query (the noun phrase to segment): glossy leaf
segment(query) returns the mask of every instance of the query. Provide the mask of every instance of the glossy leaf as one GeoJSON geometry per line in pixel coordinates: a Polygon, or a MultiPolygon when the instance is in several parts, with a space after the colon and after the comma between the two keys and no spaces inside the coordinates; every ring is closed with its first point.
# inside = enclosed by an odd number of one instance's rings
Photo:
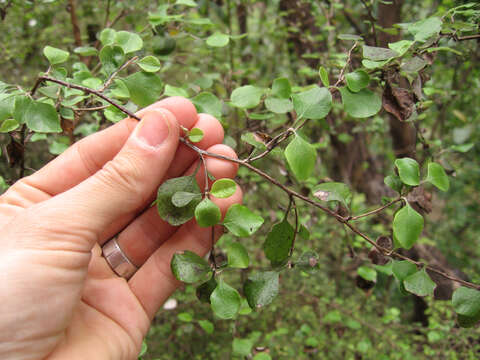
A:
{"type": "Polygon", "coordinates": [[[291,100],[290,99],[271,97],[267,97],[265,100],[265,105],[268,110],[274,113],[281,114],[283,114],[289,112],[293,110],[293,104],[291,100]]]}
{"type": "Polygon", "coordinates": [[[314,170],[316,161],[316,152],[315,148],[301,137],[297,135],[295,135],[294,139],[290,142],[286,148],[284,153],[289,166],[297,179],[301,181],[305,180],[311,176],[314,170]]]}
{"type": "Polygon", "coordinates": [[[199,320],[198,323],[201,328],[208,334],[212,334],[213,333],[215,329],[213,323],[207,320],[199,320]]]}
{"type": "Polygon", "coordinates": [[[137,64],[143,71],[148,72],[156,72],[160,70],[161,66],[160,62],[156,57],[152,56],[146,56],[137,62],[137,64]]]}
{"type": "Polygon", "coordinates": [[[393,175],[389,175],[384,178],[384,183],[392,189],[399,193],[400,193],[403,186],[403,182],[401,180],[399,176],[393,175]]]}
{"type": "Polygon", "coordinates": [[[431,279],[424,269],[423,269],[405,278],[403,282],[406,291],[407,291],[421,297],[429,295],[433,295],[434,290],[436,285],[431,279]]]}
{"type": "Polygon", "coordinates": [[[247,299],[249,306],[253,309],[258,309],[271,303],[277,295],[279,290],[279,276],[278,272],[272,271],[268,271],[266,272],[261,272],[251,275],[244,284],[244,293],[247,299]]]}
{"type": "Polygon", "coordinates": [[[292,246],[295,232],[293,227],[290,225],[286,219],[274,225],[269,233],[263,246],[263,249],[267,258],[270,260],[273,266],[278,265],[282,263],[288,259],[291,246],[292,246]]]}
{"type": "Polygon", "coordinates": [[[103,69],[108,75],[112,73],[116,70],[123,64],[125,57],[124,52],[120,46],[107,45],[102,48],[99,55],[100,60],[102,64],[103,69]]]}
{"type": "Polygon", "coordinates": [[[237,314],[241,304],[241,298],[237,290],[232,287],[226,283],[221,279],[217,286],[210,296],[210,300],[212,309],[217,316],[223,319],[233,319],[237,314]]]}
{"type": "Polygon", "coordinates": [[[68,60],[69,56],[69,52],[53,47],[49,46],[47,46],[43,49],[43,53],[48,60],[51,65],[56,65],[64,62],[68,60]]]}
{"type": "Polygon", "coordinates": [[[410,249],[417,241],[423,229],[424,221],[423,217],[417,212],[408,204],[407,204],[396,213],[393,222],[393,232],[395,237],[403,248],[410,249]]]}
{"type": "Polygon", "coordinates": [[[237,187],[236,182],[232,180],[227,178],[223,178],[223,179],[216,180],[213,184],[211,188],[210,193],[217,198],[227,198],[233,195],[236,191],[237,187]]]}
{"type": "Polygon", "coordinates": [[[123,50],[124,53],[126,54],[138,51],[138,50],[142,49],[143,45],[143,41],[138,34],[126,31],[119,31],[115,33],[115,43],[119,45],[123,50]]]}
{"type": "Polygon", "coordinates": [[[218,206],[210,200],[208,198],[204,198],[195,208],[195,217],[197,222],[200,227],[208,227],[213,226],[219,223],[221,219],[221,212],[218,206]]]}
{"type": "Polygon", "coordinates": [[[236,242],[230,244],[227,248],[227,256],[228,266],[232,268],[248,268],[250,261],[248,254],[245,248],[241,243],[236,242]]]}
{"type": "Polygon", "coordinates": [[[412,186],[416,186],[420,184],[420,172],[418,163],[414,159],[408,158],[395,159],[395,166],[397,167],[400,179],[404,184],[412,186]]]}
{"type": "Polygon", "coordinates": [[[188,91],[183,88],[179,87],[171,86],[173,85],[166,84],[165,87],[164,92],[164,96],[179,96],[187,98],[189,97],[189,95],[188,91]]]}
{"type": "Polygon", "coordinates": [[[381,61],[396,57],[399,55],[397,52],[387,48],[378,47],[374,47],[366,45],[363,45],[363,57],[370,60],[375,61],[381,61]]]}
{"type": "Polygon", "coordinates": [[[74,50],[75,53],[80,55],[83,56],[93,56],[97,55],[98,51],[96,48],[89,46],[82,46],[80,47],[76,47],[74,50]]]}
{"type": "Polygon", "coordinates": [[[171,263],[171,268],[172,272],[176,279],[186,283],[194,283],[202,281],[207,281],[211,277],[212,273],[211,267],[206,260],[194,253],[190,251],[182,251],[174,254],[171,263]]]}
{"type": "Polygon", "coordinates": [[[332,104],[332,97],[330,91],[326,88],[321,88],[315,85],[314,87],[308,90],[292,95],[292,97],[294,108],[297,114],[297,118],[316,119],[321,119],[327,116],[330,111],[332,104]]]}
{"type": "Polygon", "coordinates": [[[346,184],[338,182],[328,182],[320,184],[314,188],[313,192],[315,197],[316,197],[323,201],[338,201],[342,203],[345,207],[349,207],[352,197],[352,195],[349,188],[346,184]]]}
{"type": "Polygon", "coordinates": [[[428,171],[426,180],[435,186],[442,191],[448,191],[450,185],[448,177],[443,167],[436,163],[432,162],[428,164],[428,171]]]}
{"type": "Polygon", "coordinates": [[[256,214],[249,210],[245,205],[235,204],[230,206],[225,216],[224,222],[224,226],[231,232],[235,235],[241,237],[246,237],[251,235],[258,230],[259,227],[263,224],[264,220],[262,217],[256,214]]]}
{"type": "Polygon", "coordinates": [[[202,302],[206,303],[210,303],[210,296],[217,286],[217,281],[216,281],[214,276],[212,276],[209,280],[203,283],[196,288],[196,295],[198,299],[202,302]]]}
{"type": "Polygon", "coordinates": [[[172,202],[172,197],[178,192],[186,192],[200,194],[200,190],[194,176],[185,176],[183,177],[175,178],[167,180],[159,187],[156,202],[158,211],[161,218],[174,226],[180,225],[191,219],[194,215],[195,208],[201,200],[200,197],[191,200],[186,206],[180,207],[175,206],[172,202]]]}
{"type": "Polygon", "coordinates": [[[395,277],[401,282],[406,278],[411,275],[417,272],[417,266],[414,264],[406,260],[402,260],[404,261],[393,261],[392,264],[392,271],[395,277]]]}
{"type": "Polygon", "coordinates": [[[103,46],[108,45],[115,43],[115,36],[116,32],[114,29],[108,28],[104,28],[100,33],[99,38],[103,46]]]}
{"type": "Polygon", "coordinates": [[[29,129],[36,132],[51,133],[61,132],[60,120],[55,107],[49,104],[32,100],[25,96],[20,96],[15,99],[14,118],[19,124],[26,124],[29,129]]]}
{"type": "Polygon", "coordinates": [[[452,298],[452,304],[458,316],[458,321],[462,327],[471,327],[477,323],[480,319],[480,291],[462,286],[454,291],[452,298]]]}
{"type": "Polygon", "coordinates": [[[357,92],[367,87],[370,81],[370,77],[369,76],[365,71],[361,70],[357,70],[357,71],[349,73],[345,75],[345,79],[348,87],[352,92],[357,92]]]}
{"type": "Polygon", "coordinates": [[[250,85],[246,85],[235,89],[231,95],[231,100],[232,104],[236,107],[247,109],[253,108],[257,106],[260,102],[262,96],[264,92],[264,90],[258,87],[250,85]]]}
{"type": "Polygon", "coordinates": [[[14,119],[7,119],[3,121],[0,126],[0,133],[5,133],[10,132],[16,130],[19,126],[20,124],[14,119]]]}
{"type": "Polygon", "coordinates": [[[372,116],[376,114],[380,111],[382,105],[382,101],[378,95],[368,89],[363,89],[355,93],[351,91],[346,87],[339,88],[344,106],[345,111],[351,116],[357,118],[364,118],[372,116]]]}

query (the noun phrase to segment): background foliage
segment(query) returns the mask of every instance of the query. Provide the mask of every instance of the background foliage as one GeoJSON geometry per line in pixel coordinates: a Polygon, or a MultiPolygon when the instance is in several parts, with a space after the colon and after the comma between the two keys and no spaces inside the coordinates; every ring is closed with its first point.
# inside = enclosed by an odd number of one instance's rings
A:
{"type": "MultiPolygon", "coordinates": [[[[128,1],[38,1],[0,0],[0,140],[2,155],[0,185],[4,190],[15,180],[37,169],[77,140],[125,117],[121,111],[93,95],[43,82],[33,102],[28,95],[40,72],[61,80],[105,92],[131,112],[162,97],[176,95],[191,97],[199,110],[216,116],[226,128],[226,142],[244,159],[254,150],[261,154],[271,138],[283,133],[291,137],[254,165],[303,195],[333,193],[324,187],[333,181],[348,185],[347,193],[339,192],[328,208],[342,216],[365,213],[398,196],[391,188],[403,186],[403,194],[422,220],[399,213],[402,201],[356,223],[359,229],[373,238],[392,234],[392,220],[396,244],[408,249],[400,253],[471,283],[479,283],[479,150],[480,70],[479,29],[480,9],[474,2],[449,0],[401,1],[281,1],[226,0],[128,1]],[[107,87],[110,76],[132,58],[107,87]],[[432,159],[446,170],[428,169],[432,159]],[[407,228],[422,235],[401,234],[407,228]],[[299,128],[294,136],[287,130],[294,126],[299,128]],[[415,164],[397,160],[409,157],[415,164]]],[[[194,285],[185,285],[156,317],[146,342],[145,359],[227,359],[231,358],[276,359],[372,359],[474,359],[479,357],[479,327],[461,328],[455,310],[464,316],[450,299],[458,284],[428,272],[437,285],[434,295],[421,298],[404,291],[430,293],[428,284],[414,289],[392,270],[361,238],[318,209],[297,201],[300,228],[291,260],[280,274],[279,296],[267,307],[252,312],[244,298],[234,320],[221,320],[208,305],[198,302],[194,285]]],[[[217,262],[222,263],[239,242],[249,251],[249,268],[222,272],[222,279],[239,291],[247,278],[261,269],[269,269],[273,258],[286,259],[267,246],[272,225],[282,221],[290,200],[280,189],[242,166],[237,181],[245,191],[245,204],[266,221],[253,236],[237,238],[231,228],[216,247],[217,262]]],[[[467,318],[477,320],[480,310],[470,309],[467,318]]],[[[294,224],[293,213],[287,218],[294,224]]]]}

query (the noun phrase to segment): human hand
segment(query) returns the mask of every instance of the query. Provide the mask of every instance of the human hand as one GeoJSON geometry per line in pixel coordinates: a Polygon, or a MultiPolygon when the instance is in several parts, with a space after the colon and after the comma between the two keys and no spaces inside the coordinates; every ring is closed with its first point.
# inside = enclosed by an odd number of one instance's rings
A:
{"type": "MultiPolygon", "coordinates": [[[[0,241],[2,248],[0,255],[0,359],[135,359],[154,315],[179,284],[170,271],[170,259],[177,250],[190,250],[200,255],[206,254],[211,246],[211,228],[199,228],[193,220],[176,229],[160,219],[155,207],[143,211],[154,199],[156,190],[163,180],[195,172],[197,155],[183,144],[179,144],[179,126],[201,128],[206,135],[197,146],[219,154],[235,157],[234,151],[221,143],[223,139],[223,129],[219,122],[209,115],[197,114],[193,105],[186,99],[175,97],[158,102],[138,113],[142,121],[127,119],[79,141],[60,156],[32,175],[18,181],[0,199],[0,241]],[[120,232],[118,242],[123,251],[139,269],[129,281],[115,275],[101,254],[101,245],[120,232]]],[[[217,178],[235,177],[237,164],[207,157],[207,170],[217,178]]],[[[231,204],[241,202],[242,193],[239,187],[231,198],[214,200],[224,213],[231,204]]],[[[197,180],[202,189],[204,182],[203,171],[198,171],[197,180]]],[[[214,235],[219,238],[221,231],[219,227],[214,235]]]]}

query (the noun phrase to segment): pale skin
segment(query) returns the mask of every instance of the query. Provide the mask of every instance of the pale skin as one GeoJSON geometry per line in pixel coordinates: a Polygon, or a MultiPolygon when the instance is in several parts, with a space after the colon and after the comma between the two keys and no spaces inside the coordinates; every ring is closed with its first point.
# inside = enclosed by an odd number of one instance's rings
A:
{"type": "MultiPolygon", "coordinates": [[[[136,359],[151,321],[162,305],[180,284],[170,272],[170,259],[177,250],[190,250],[204,256],[211,247],[211,228],[199,228],[194,220],[175,228],[160,219],[154,207],[148,209],[160,184],[167,179],[193,173],[198,161],[198,155],[179,142],[180,126],[201,128],[206,135],[197,146],[208,151],[232,157],[236,156],[232,149],[222,144],[223,130],[219,122],[211,116],[197,113],[193,105],[186,99],[177,97],[161,100],[136,114],[143,120],[127,119],[77,142],[64,153],[38,171],[14,184],[0,199],[0,325],[0,359],[113,359],[136,359]],[[117,234],[120,247],[139,269],[129,281],[115,275],[101,255],[101,245],[117,234]]],[[[237,164],[210,158],[206,160],[208,171],[217,178],[233,178],[237,171],[237,164]]],[[[241,202],[242,192],[238,187],[236,193],[228,199],[213,199],[224,214],[230,205],[241,202]]],[[[203,171],[198,171],[197,180],[202,190],[204,185],[203,171]]],[[[219,238],[222,230],[218,228],[214,237],[219,238]]]]}

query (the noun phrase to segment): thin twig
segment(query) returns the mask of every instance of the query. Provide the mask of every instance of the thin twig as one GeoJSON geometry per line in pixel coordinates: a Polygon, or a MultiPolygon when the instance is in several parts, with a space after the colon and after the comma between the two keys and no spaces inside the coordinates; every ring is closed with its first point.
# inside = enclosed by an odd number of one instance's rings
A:
{"type": "Polygon", "coordinates": [[[112,73],[103,86],[99,91],[101,93],[103,93],[111,84],[114,79],[115,79],[116,75],[131,64],[138,60],[138,56],[134,56],[123,64],[122,66],[112,73]]]}
{"type": "Polygon", "coordinates": [[[334,86],[334,87],[338,87],[338,85],[340,85],[344,79],[344,76],[345,72],[349,65],[351,61],[353,51],[358,45],[358,43],[356,41],[353,46],[350,49],[347,56],[347,60],[345,65],[342,69],[339,75],[339,77],[337,81],[334,86]]]}
{"type": "Polygon", "coordinates": [[[347,220],[352,221],[368,216],[378,213],[399,201],[403,199],[400,198],[398,198],[388,203],[381,207],[371,211],[355,216],[353,216],[347,219],[347,220]]]}

